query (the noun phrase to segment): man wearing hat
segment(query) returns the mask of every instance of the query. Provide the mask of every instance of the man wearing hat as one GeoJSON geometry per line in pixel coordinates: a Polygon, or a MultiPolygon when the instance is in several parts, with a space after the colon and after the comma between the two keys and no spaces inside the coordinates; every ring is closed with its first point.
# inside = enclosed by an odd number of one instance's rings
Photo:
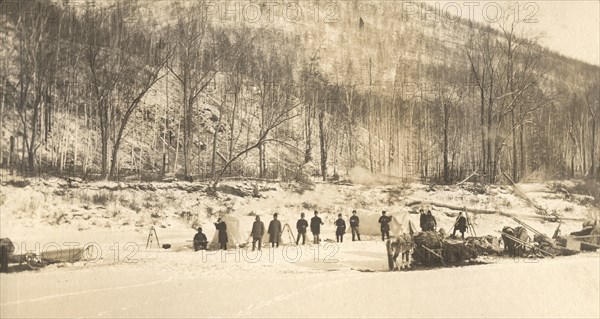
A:
{"type": "Polygon", "coordinates": [[[390,217],[386,215],[386,211],[382,211],[382,215],[379,219],[378,221],[381,225],[380,226],[382,236],[382,240],[383,242],[386,238],[389,239],[390,237],[389,233],[390,229],[389,223],[391,222],[391,218],[390,217]]]}
{"type": "Polygon", "coordinates": [[[358,216],[356,214],[356,210],[352,210],[352,215],[349,220],[352,232],[352,241],[355,241],[356,236],[359,242],[360,241],[359,224],[360,221],[358,216]]]}
{"type": "Polygon", "coordinates": [[[462,239],[465,239],[464,234],[467,228],[467,221],[465,217],[461,211],[455,222],[454,229],[452,235],[454,237],[457,230],[461,233],[462,239]]]}
{"type": "Polygon", "coordinates": [[[279,243],[282,231],[282,227],[281,222],[277,219],[278,215],[276,212],[274,215],[273,213],[273,219],[270,223],[268,228],[269,240],[270,244],[271,242],[271,247],[279,247],[279,243]]]}
{"type": "Polygon", "coordinates": [[[425,231],[427,227],[426,226],[427,220],[428,218],[423,209],[421,209],[419,210],[420,220],[420,225],[419,225],[422,231],[425,231]]]}
{"type": "Polygon", "coordinates": [[[262,238],[264,234],[264,223],[261,221],[259,216],[256,216],[252,228],[251,235],[253,239],[252,250],[253,252],[255,249],[256,244],[258,241],[258,248],[259,252],[261,250],[262,242],[262,238]]]}
{"type": "Polygon", "coordinates": [[[313,234],[313,240],[314,244],[319,244],[320,242],[320,237],[319,239],[320,233],[320,226],[324,224],[321,219],[322,218],[318,217],[318,213],[315,209],[314,213],[314,217],[311,220],[310,225],[311,231],[313,234]]]}
{"type": "Polygon", "coordinates": [[[297,222],[296,226],[298,233],[297,239],[296,241],[296,245],[298,245],[300,240],[300,237],[302,237],[302,245],[305,245],[306,231],[308,227],[308,222],[305,218],[305,214],[301,212],[301,217],[297,222]]]}
{"type": "Polygon", "coordinates": [[[228,235],[227,234],[227,226],[220,216],[215,224],[216,229],[218,232],[218,236],[219,246],[221,250],[227,250],[228,235]]]}
{"type": "Polygon", "coordinates": [[[346,224],[343,218],[342,217],[342,213],[338,214],[338,218],[335,222],[336,230],[336,241],[339,242],[343,242],[343,235],[345,234],[346,228],[346,224]]]}
{"type": "Polygon", "coordinates": [[[206,250],[208,242],[207,239],[206,235],[202,232],[202,227],[198,227],[197,232],[194,237],[193,239],[194,249],[196,251],[202,250],[206,250]]]}

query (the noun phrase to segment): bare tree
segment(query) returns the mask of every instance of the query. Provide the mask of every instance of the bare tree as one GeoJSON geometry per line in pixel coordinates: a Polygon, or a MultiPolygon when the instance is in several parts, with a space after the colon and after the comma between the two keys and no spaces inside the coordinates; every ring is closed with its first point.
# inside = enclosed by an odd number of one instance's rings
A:
{"type": "Polygon", "coordinates": [[[591,156],[590,171],[590,177],[596,177],[596,139],[597,121],[598,115],[600,108],[600,89],[599,85],[598,78],[595,78],[585,89],[584,96],[585,94],[585,102],[588,108],[591,125],[590,129],[591,131],[591,137],[590,152],[591,156]]]}
{"type": "Polygon", "coordinates": [[[265,103],[262,108],[260,132],[258,136],[255,140],[251,141],[249,145],[243,148],[232,157],[226,161],[216,176],[214,177],[212,187],[215,191],[224,174],[231,164],[249,152],[255,149],[259,149],[269,143],[280,143],[286,145],[287,142],[273,138],[268,137],[276,128],[300,115],[296,110],[301,103],[293,96],[293,87],[289,86],[280,89],[279,93],[284,97],[277,103],[265,103]]]}
{"type": "Polygon", "coordinates": [[[209,2],[204,1],[195,1],[188,7],[174,6],[173,11],[176,16],[176,24],[169,33],[173,35],[174,41],[175,58],[173,63],[169,63],[168,67],[179,83],[181,92],[183,133],[183,149],[184,175],[189,178],[191,168],[192,135],[194,130],[194,106],[199,96],[213,81],[219,69],[219,62],[225,54],[229,52],[227,48],[219,47],[215,40],[215,34],[210,27],[208,11],[209,2]]]}
{"type": "Polygon", "coordinates": [[[510,115],[510,127],[512,143],[512,180],[517,181],[526,174],[526,159],[524,130],[526,125],[534,123],[527,117],[533,112],[549,104],[549,96],[542,93],[544,76],[550,71],[542,61],[547,57],[547,49],[543,49],[535,38],[517,34],[522,22],[516,17],[509,15],[498,24],[503,36],[496,41],[503,54],[504,74],[505,83],[502,87],[502,93],[498,98],[504,106],[502,115],[510,115]],[[534,99],[536,103],[528,103],[534,99]]]}
{"type": "Polygon", "coordinates": [[[113,178],[116,172],[118,160],[118,152],[130,121],[147,93],[165,74],[161,72],[170,58],[170,53],[160,39],[145,37],[141,31],[125,21],[126,16],[119,5],[114,9],[103,16],[99,25],[88,24],[86,50],[87,65],[89,72],[89,79],[95,101],[98,108],[101,136],[101,152],[102,160],[101,173],[104,178],[113,178]],[[109,148],[111,148],[110,161],[110,169],[108,164],[109,148]]]}
{"type": "Polygon", "coordinates": [[[497,75],[498,62],[496,43],[489,32],[481,33],[480,31],[476,31],[472,23],[470,23],[470,37],[466,45],[466,53],[469,61],[471,73],[473,79],[479,96],[480,108],[481,152],[481,171],[489,175],[489,181],[493,183],[495,179],[496,171],[496,162],[493,156],[496,137],[492,131],[494,124],[493,119],[495,100],[495,82],[497,75]]]}
{"type": "MultiPolygon", "coordinates": [[[[22,126],[23,146],[23,152],[27,154],[27,167],[31,172],[35,167],[35,159],[37,151],[42,144],[40,128],[43,108],[52,102],[52,91],[57,70],[56,58],[57,54],[57,32],[54,24],[49,22],[49,17],[35,9],[31,14],[23,9],[19,14],[15,29],[15,37],[18,53],[18,82],[15,86],[18,90],[16,102],[22,126]]],[[[37,2],[27,3],[28,6],[35,6],[37,2]]]]}

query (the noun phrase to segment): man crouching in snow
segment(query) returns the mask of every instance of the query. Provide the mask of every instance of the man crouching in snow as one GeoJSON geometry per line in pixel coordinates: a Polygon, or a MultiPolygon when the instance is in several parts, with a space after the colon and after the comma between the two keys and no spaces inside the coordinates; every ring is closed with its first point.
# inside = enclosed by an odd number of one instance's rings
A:
{"type": "Polygon", "coordinates": [[[194,245],[194,249],[195,251],[202,250],[206,250],[207,248],[207,243],[208,243],[206,235],[202,232],[202,227],[200,227],[196,230],[198,231],[195,235],[193,241],[194,245]]]}

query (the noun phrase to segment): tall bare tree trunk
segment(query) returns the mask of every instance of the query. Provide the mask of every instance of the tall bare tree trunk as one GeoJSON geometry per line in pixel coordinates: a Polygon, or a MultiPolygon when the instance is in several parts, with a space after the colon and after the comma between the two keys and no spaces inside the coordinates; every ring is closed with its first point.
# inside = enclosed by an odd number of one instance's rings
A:
{"type": "Polygon", "coordinates": [[[314,97],[313,100],[305,104],[305,119],[304,123],[305,141],[305,146],[304,163],[308,163],[312,161],[312,110],[314,106],[314,97]]]}
{"type": "MultiPolygon", "coordinates": [[[[231,115],[230,130],[229,138],[228,159],[230,159],[233,157],[234,147],[234,139],[235,133],[234,135],[236,121],[235,123],[235,117],[237,116],[238,102],[239,86],[236,85],[236,88],[234,94],[234,103],[232,113],[231,115]]],[[[230,168],[230,173],[231,171],[231,166],[230,168]]]]}
{"type": "Polygon", "coordinates": [[[325,133],[324,122],[324,112],[322,109],[319,113],[319,129],[320,151],[320,163],[321,173],[323,181],[326,181],[327,175],[327,149],[325,133]]]}
{"type": "Polygon", "coordinates": [[[184,170],[184,174],[187,180],[189,173],[189,160],[191,128],[191,118],[192,116],[191,107],[189,104],[189,98],[188,89],[187,85],[184,85],[183,90],[183,126],[183,150],[184,170]]]}
{"type": "Polygon", "coordinates": [[[215,177],[216,169],[217,147],[218,136],[220,125],[221,125],[222,113],[219,114],[219,119],[213,135],[212,148],[211,169],[211,175],[213,178],[215,177]]]}
{"type": "Polygon", "coordinates": [[[169,154],[167,153],[170,149],[170,143],[167,147],[166,135],[168,130],[170,129],[168,124],[169,118],[168,120],[169,100],[169,78],[168,73],[165,77],[165,98],[164,119],[164,125],[162,133],[162,161],[161,176],[164,177],[167,172],[168,168],[168,158],[169,154]]]}
{"type": "Polygon", "coordinates": [[[11,176],[13,174],[14,160],[15,143],[15,139],[14,136],[11,136],[10,138],[10,142],[9,155],[8,164],[10,168],[10,172],[11,176]]]}
{"type": "Polygon", "coordinates": [[[179,156],[180,134],[181,120],[179,120],[178,123],[177,127],[177,131],[176,136],[177,134],[176,143],[175,158],[173,163],[173,167],[172,171],[176,174],[177,173],[179,156]]]}
{"type": "Polygon", "coordinates": [[[586,134],[585,129],[586,125],[584,124],[587,122],[584,118],[581,128],[581,145],[582,165],[582,173],[584,177],[587,177],[588,171],[587,163],[586,144],[586,134]]]}
{"type": "Polygon", "coordinates": [[[512,177],[513,181],[517,182],[519,181],[518,170],[518,164],[517,143],[517,136],[515,126],[515,117],[514,110],[512,110],[511,113],[512,141],[512,177]]]}
{"type": "Polygon", "coordinates": [[[448,150],[448,132],[449,118],[450,116],[448,106],[446,102],[442,101],[443,114],[444,118],[444,122],[443,133],[444,137],[443,148],[443,173],[444,181],[447,185],[450,182],[449,177],[449,173],[448,150]]]}
{"type": "Polygon", "coordinates": [[[371,122],[371,115],[369,110],[369,114],[367,118],[368,126],[367,124],[368,136],[368,144],[369,159],[370,169],[371,173],[374,173],[373,153],[372,150],[372,141],[371,122]]]}
{"type": "Polygon", "coordinates": [[[526,155],[524,145],[524,121],[523,108],[522,104],[519,104],[519,138],[520,160],[519,171],[521,177],[525,177],[527,174],[526,159],[526,155]]]}
{"type": "Polygon", "coordinates": [[[2,92],[3,92],[1,97],[0,98],[0,164],[3,164],[4,160],[4,147],[1,145],[4,145],[3,140],[4,142],[4,136],[3,132],[4,124],[4,113],[5,99],[7,87],[8,79],[6,79],[4,85],[3,83],[2,92]]]}
{"type": "Polygon", "coordinates": [[[591,155],[591,165],[590,176],[593,177],[595,176],[595,162],[596,142],[596,121],[595,114],[592,114],[592,120],[591,118],[592,123],[591,132],[591,147],[590,151],[591,155]]]}
{"type": "Polygon", "coordinates": [[[485,124],[485,98],[484,89],[482,86],[480,89],[480,117],[481,135],[482,163],[481,167],[483,174],[487,173],[487,157],[486,142],[488,138],[487,130],[487,126],[485,124]]]}

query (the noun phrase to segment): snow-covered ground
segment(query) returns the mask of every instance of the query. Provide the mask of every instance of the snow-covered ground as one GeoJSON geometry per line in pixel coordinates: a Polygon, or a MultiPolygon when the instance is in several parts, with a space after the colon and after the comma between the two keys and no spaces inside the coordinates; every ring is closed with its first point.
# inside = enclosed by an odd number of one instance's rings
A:
{"type": "Polygon", "coordinates": [[[341,244],[337,262],[325,263],[323,254],[316,263],[313,251],[305,247],[301,260],[296,263],[282,259],[283,248],[274,249],[271,261],[267,250],[258,262],[252,262],[242,256],[237,263],[233,254],[221,258],[220,254],[207,256],[191,252],[141,252],[135,264],[78,265],[35,272],[1,275],[1,317],[305,317],[522,317],[582,317],[599,318],[599,258],[594,254],[548,260],[503,260],[487,265],[404,272],[364,272],[356,270],[365,267],[383,270],[385,255],[380,244],[350,243],[341,244]]]}
{"type": "MultiPolygon", "coordinates": [[[[386,210],[393,216],[420,208],[405,204],[419,200],[490,210],[498,210],[518,216],[540,231],[552,235],[558,224],[543,221],[524,200],[514,195],[510,187],[490,186],[483,196],[458,187],[438,187],[431,193],[423,184],[376,186],[316,184],[312,190],[282,183],[259,183],[262,198],[242,197],[221,193],[217,199],[201,191],[203,185],[183,183],[162,183],[131,185],[108,183],[83,184],[76,188],[66,188],[62,180],[36,182],[26,187],[3,185],[0,194],[0,237],[10,237],[21,251],[38,249],[94,244],[94,250],[88,261],[71,264],[54,264],[37,271],[14,272],[0,275],[0,317],[358,317],[600,317],[600,259],[597,253],[538,260],[481,258],[485,265],[388,273],[385,245],[377,237],[353,243],[348,233],[342,244],[329,243],[334,237],[333,218],[339,213],[348,216],[353,208],[361,214],[386,210]],[[264,249],[260,255],[243,248],[222,252],[193,252],[189,246],[196,226],[203,226],[211,239],[217,215],[228,213],[241,219],[243,232],[247,233],[254,214],[264,215],[263,221],[268,222],[270,213],[278,212],[282,220],[293,225],[300,212],[310,213],[315,209],[321,212],[325,222],[322,244],[264,249]],[[155,226],[161,243],[171,243],[172,249],[145,248],[150,225],[155,226]]],[[[597,209],[572,196],[568,199],[550,191],[545,183],[520,186],[538,204],[569,218],[561,227],[564,234],[581,228],[581,220],[594,215],[597,209]]],[[[478,235],[494,235],[505,225],[516,226],[515,222],[503,215],[471,215],[478,235]]],[[[432,205],[439,227],[450,229],[458,212],[432,205]]],[[[248,181],[223,183],[241,190],[252,189],[254,183],[248,181]]],[[[418,225],[418,215],[410,214],[411,220],[418,225]]]]}

